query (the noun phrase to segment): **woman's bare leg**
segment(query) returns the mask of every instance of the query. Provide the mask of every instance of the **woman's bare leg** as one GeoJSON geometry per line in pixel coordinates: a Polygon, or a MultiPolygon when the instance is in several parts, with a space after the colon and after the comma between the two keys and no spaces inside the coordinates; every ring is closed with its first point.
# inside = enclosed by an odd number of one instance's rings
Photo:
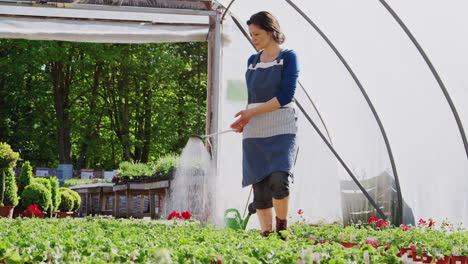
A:
{"type": "Polygon", "coordinates": [[[279,219],[283,220],[287,219],[288,207],[289,197],[286,197],[282,199],[277,199],[273,198],[273,206],[275,210],[276,215],[279,219]]]}
{"type": "Polygon", "coordinates": [[[272,212],[272,208],[267,208],[269,209],[256,209],[257,214],[259,219],[261,230],[262,232],[267,231],[272,231],[272,219],[273,217],[272,212]]]}

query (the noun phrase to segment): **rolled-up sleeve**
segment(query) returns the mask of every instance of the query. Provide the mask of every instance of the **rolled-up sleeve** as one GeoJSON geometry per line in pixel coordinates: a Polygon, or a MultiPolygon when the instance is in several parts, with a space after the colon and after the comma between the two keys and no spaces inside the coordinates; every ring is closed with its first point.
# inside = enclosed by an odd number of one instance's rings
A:
{"type": "Polygon", "coordinates": [[[297,57],[295,52],[289,49],[283,56],[284,63],[283,67],[281,83],[281,87],[280,91],[276,95],[277,99],[282,107],[283,106],[289,103],[293,100],[295,93],[299,71],[298,62],[297,57]]]}

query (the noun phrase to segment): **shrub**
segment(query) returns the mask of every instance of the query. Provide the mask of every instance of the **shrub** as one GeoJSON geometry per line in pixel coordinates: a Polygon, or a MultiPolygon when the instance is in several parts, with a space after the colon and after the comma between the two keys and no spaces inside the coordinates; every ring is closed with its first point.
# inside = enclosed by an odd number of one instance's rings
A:
{"type": "Polygon", "coordinates": [[[51,192],[44,185],[37,183],[33,183],[30,185],[26,186],[22,193],[21,198],[22,196],[22,206],[27,207],[34,204],[37,204],[42,211],[45,211],[49,209],[51,205],[51,192]]]}
{"type": "Polygon", "coordinates": [[[60,193],[65,192],[71,195],[73,199],[73,208],[69,211],[76,211],[80,208],[81,204],[81,197],[76,191],[63,187],[62,186],[59,190],[60,193]]]}
{"type": "Polygon", "coordinates": [[[75,198],[74,203],[74,207],[72,211],[76,211],[80,208],[81,204],[81,197],[76,191],[72,190],[70,190],[70,195],[71,193],[74,197],[75,198]]]}
{"type": "Polygon", "coordinates": [[[154,172],[158,172],[161,173],[166,174],[175,169],[179,160],[179,156],[175,154],[168,154],[158,159],[158,160],[154,166],[154,172]]]}
{"type": "Polygon", "coordinates": [[[112,183],[112,179],[102,179],[98,178],[92,179],[79,179],[73,178],[75,179],[70,179],[65,181],[63,185],[65,187],[84,184],[101,183],[112,183]]]}
{"type": "Polygon", "coordinates": [[[60,205],[60,199],[61,197],[59,193],[59,182],[57,178],[55,177],[51,177],[50,176],[49,181],[51,185],[51,192],[52,202],[51,211],[53,212],[57,210],[59,205],[60,205]]]}
{"type": "Polygon", "coordinates": [[[30,185],[32,182],[33,177],[32,168],[30,165],[29,161],[26,161],[23,165],[22,164],[21,171],[18,182],[18,193],[20,196],[26,186],[30,185]]]}
{"type": "Polygon", "coordinates": [[[40,184],[47,188],[49,191],[50,193],[52,188],[50,181],[46,178],[44,178],[34,177],[32,181],[32,183],[35,183],[40,184]]]}
{"type": "Polygon", "coordinates": [[[10,146],[6,143],[0,142],[0,169],[12,168],[16,166],[16,162],[19,158],[19,154],[18,153],[13,151],[10,146]]]}
{"type": "Polygon", "coordinates": [[[75,198],[69,192],[65,191],[61,191],[60,194],[60,199],[61,201],[59,206],[58,207],[59,211],[64,212],[69,212],[73,210],[74,206],[74,202],[75,198]]]}
{"type": "Polygon", "coordinates": [[[4,188],[0,188],[3,193],[3,199],[4,200],[0,201],[0,205],[9,206],[14,206],[18,205],[17,187],[13,169],[11,168],[7,168],[9,169],[0,169],[0,180],[1,182],[5,182],[4,188]]]}
{"type": "Polygon", "coordinates": [[[154,174],[153,169],[152,171],[151,167],[146,164],[142,163],[134,163],[126,161],[119,163],[119,176],[125,178],[133,179],[134,177],[145,176],[150,176],[154,174]]]}

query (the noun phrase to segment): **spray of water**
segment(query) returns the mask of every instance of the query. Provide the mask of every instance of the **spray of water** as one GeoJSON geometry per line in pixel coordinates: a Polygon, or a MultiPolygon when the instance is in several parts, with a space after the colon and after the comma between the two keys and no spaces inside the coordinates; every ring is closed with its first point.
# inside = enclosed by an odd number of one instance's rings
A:
{"type": "Polygon", "coordinates": [[[173,211],[189,211],[195,219],[206,222],[214,222],[215,214],[215,179],[213,162],[201,139],[196,137],[190,137],[181,155],[174,175],[174,179],[171,183],[168,199],[166,203],[166,215],[173,211]]]}

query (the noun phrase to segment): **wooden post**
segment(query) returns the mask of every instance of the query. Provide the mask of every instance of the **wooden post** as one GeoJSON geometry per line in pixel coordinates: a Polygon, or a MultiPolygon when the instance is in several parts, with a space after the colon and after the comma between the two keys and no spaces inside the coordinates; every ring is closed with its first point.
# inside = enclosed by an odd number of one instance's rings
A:
{"type": "MultiPolygon", "coordinates": [[[[129,190],[127,187],[126,192],[126,218],[129,218],[130,207],[130,202],[129,195],[130,197],[129,190]]],[[[128,185],[126,186],[128,187],[128,185]]]]}
{"type": "Polygon", "coordinates": [[[91,195],[89,192],[85,195],[87,195],[87,199],[85,200],[87,200],[86,209],[86,215],[89,216],[92,212],[92,208],[89,206],[92,206],[92,202],[91,195]]]}
{"type": "Polygon", "coordinates": [[[100,215],[101,215],[102,211],[102,206],[103,202],[102,204],[103,193],[103,189],[101,186],[99,189],[98,204],[98,210],[97,214],[100,215]]]}
{"type": "MultiPolygon", "coordinates": [[[[210,16],[209,20],[210,26],[210,30],[208,40],[208,70],[207,68],[208,76],[207,98],[206,129],[206,134],[210,134],[218,132],[219,127],[218,122],[220,110],[220,104],[219,106],[221,83],[220,84],[221,76],[221,58],[222,54],[221,45],[221,25],[220,23],[221,15],[217,14],[216,16],[210,16]]],[[[209,152],[212,153],[213,159],[216,160],[217,158],[218,141],[216,137],[210,139],[213,149],[209,149],[209,146],[207,146],[209,152]]]]}
{"type": "Polygon", "coordinates": [[[150,188],[149,193],[149,201],[150,213],[150,217],[151,219],[155,219],[154,200],[154,194],[152,190],[150,188]]]}
{"type": "Polygon", "coordinates": [[[118,191],[115,191],[114,194],[114,199],[113,214],[115,218],[121,217],[120,216],[119,212],[120,202],[120,196],[118,195],[118,191]]]}

